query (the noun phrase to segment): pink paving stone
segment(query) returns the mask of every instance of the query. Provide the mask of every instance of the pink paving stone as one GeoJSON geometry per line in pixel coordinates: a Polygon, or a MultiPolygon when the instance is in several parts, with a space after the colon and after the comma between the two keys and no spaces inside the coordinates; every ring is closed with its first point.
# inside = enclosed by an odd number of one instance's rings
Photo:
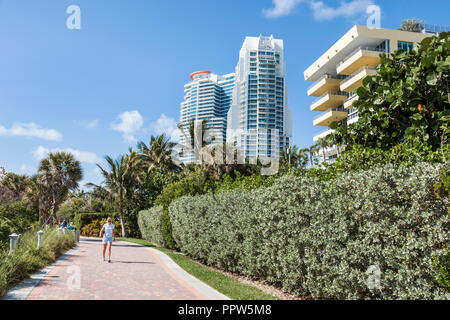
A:
{"type": "Polygon", "coordinates": [[[157,255],[146,248],[131,243],[121,242],[114,242],[112,250],[112,263],[103,262],[102,255],[102,245],[100,240],[82,239],[80,243],[81,248],[75,255],[54,268],[32,291],[28,298],[30,300],[205,300],[206,297],[170,271],[164,264],[157,255]],[[81,275],[80,288],[73,288],[68,284],[77,282],[71,281],[74,276],[73,271],[78,267],[81,275]]]}

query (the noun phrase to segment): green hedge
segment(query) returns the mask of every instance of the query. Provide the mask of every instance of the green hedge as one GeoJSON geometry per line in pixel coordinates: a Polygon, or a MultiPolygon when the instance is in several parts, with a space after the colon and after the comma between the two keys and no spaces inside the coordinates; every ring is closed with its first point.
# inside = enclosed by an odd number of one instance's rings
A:
{"type": "Polygon", "coordinates": [[[273,186],[248,192],[236,191],[214,195],[210,194],[196,197],[183,197],[171,203],[169,210],[175,240],[183,252],[203,263],[247,276],[266,280],[298,295],[321,299],[450,299],[449,291],[439,285],[435,259],[446,255],[445,245],[449,243],[449,232],[448,198],[440,200],[435,195],[434,186],[439,179],[440,167],[426,164],[420,164],[413,167],[400,169],[388,166],[357,173],[344,173],[336,179],[322,183],[316,179],[304,177],[286,176],[276,181],[273,186]],[[377,277],[366,272],[378,268],[382,272],[378,289],[369,289],[368,281],[377,277]]]}
{"type": "Polygon", "coordinates": [[[155,207],[148,210],[141,211],[138,216],[138,223],[142,238],[151,242],[157,244],[161,246],[166,246],[165,238],[163,233],[162,218],[164,213],[162,207],[155,207]]]}
{"type": "Polygon", "coordinates": [[[106,219],[109,217],[115,218],[116,214],[114,213],[77,213],[75,216],[73,221],[78,231],[79,230],[80,230],[85,226],[91,223],[92,221],[97,220],[101,220],[106,219]]]}

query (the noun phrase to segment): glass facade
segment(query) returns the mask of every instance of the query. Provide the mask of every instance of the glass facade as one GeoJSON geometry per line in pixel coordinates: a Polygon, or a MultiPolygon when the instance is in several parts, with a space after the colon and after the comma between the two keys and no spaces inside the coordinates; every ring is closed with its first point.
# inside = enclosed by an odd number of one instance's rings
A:
{"type": "MultiPolygon", "coordinates": [[[[189,134],[189,126],[193,119],[195,121],[208,120],[206,128],[214,135],[214,140],[209,143],[223,143],[226,141],[227,115],[232,103],[232,98],[235,85],[235,75],[231,74],[223,76],[207,73],[192,79],[185,87],[185,93],[184,102],[181,103],[180,114],[180,124],[184,132],[180,138],[180,145],[190,144],[186,140],[191,138],[185,136],[189,134]]],[[[184,163],[189,163],[194,161],[193,151],[189,154],[185,154],[180,158],[184,163]]]]}

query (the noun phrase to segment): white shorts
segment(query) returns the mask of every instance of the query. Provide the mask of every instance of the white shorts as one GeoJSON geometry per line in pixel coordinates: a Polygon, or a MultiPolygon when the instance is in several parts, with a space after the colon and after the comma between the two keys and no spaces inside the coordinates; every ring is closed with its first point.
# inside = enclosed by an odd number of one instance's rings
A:
{"type": "Polygon", "coordinates": [[[113,242],[113,238],[111,237],[104,236],[102,242],[104,244],[112,243],[113,242]]]}

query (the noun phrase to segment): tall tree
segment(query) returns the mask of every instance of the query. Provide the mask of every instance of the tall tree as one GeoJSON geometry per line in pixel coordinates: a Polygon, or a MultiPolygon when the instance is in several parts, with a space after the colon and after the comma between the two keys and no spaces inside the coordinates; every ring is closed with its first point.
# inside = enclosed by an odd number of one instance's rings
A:
{"type": "Polygon", "coordinates": [[[313,145],[306,149],[309,155],[310,162],[311,168],[314,167],[314,157],[317,153],[318,151],[318,147],[317,145],[313,145]]]}
{"type": "MultiPolygon", "coordinates": [[[[130,152],[130,154],[121,156],[115,160],[108,156],[104,157],[109,167],[106,169],[97,164],[97,165],[101,171],[104,178],[105,189],[115,201],[119,215],[122,231],[122,236],[125,237],[127,236],[124,223],[124,210],[127,200],[129,200],[133,193],[133,190],[139,180],[136,170],[139,164],[137,152],[130,152]]],[[[89,185],[93,186],[95,185],[91,184],[89,185]]]]}
{"type": "Polygon", "coordinates": [[[175,171],[179,171],[179,166],[175,163],[173,159],[175,143],[170,142],[166,135],[164,134],[158,136],[151,136],[149,145],[146,145],[143,141],[139,142],[137,146],[140,154],[141,164],[146,167],[147,173],[151,173],[152,169],[159,168],[175,171]]]}
{"type": "Polygon", "coordinates": [[[209,119],[204,119],[202,120],[190,120],[187,130],[180,124],[178,124],[178,128],[186,140],[187,145],[183,147],[189,152],[195,152],[196,141],[197,139],[200,148],[201,149],[197,151],[200,153],[202,152],[204,147],[208,145],[207,141],[210,137],[211,132],[209,126],[209,119]]]}
{"type": "Polygon", "coordinates": [[[60,206],[67,198],[69,191],[77,189],[83,173],[80,162],[74,158],[72,154],[64,152],[59,152],[55,153],[50,153],[47,157],[42,160],[38,171],[40,175],[38,179],[38,183],[44,186],[50,194],[51,200],[51,212],[52,216],[56,221],[56,215],[60,206]]]}
{"type": "MultiPolygon", "coordinates": [[[[40,175],[34,175],[28,179],[27,183],[26,194],[26,198],[30,201],[32,206],[39,210],[39,221],[41,225],[46,225],[49,223],[51,216],[51,211],[53,202],[51,186],[49,186],[40,182],[40,175]]],[[[57,222],[54,219],[53,222],[57,222]]]]}
{"type": "Polygon", "coordinates": [[[324,163],[326,160],[326,149],[330,147],[331,145],[326,138],[319,138],[319,139],[317,144],[321,151],[322,151],[323,161],[324,163]]]}

